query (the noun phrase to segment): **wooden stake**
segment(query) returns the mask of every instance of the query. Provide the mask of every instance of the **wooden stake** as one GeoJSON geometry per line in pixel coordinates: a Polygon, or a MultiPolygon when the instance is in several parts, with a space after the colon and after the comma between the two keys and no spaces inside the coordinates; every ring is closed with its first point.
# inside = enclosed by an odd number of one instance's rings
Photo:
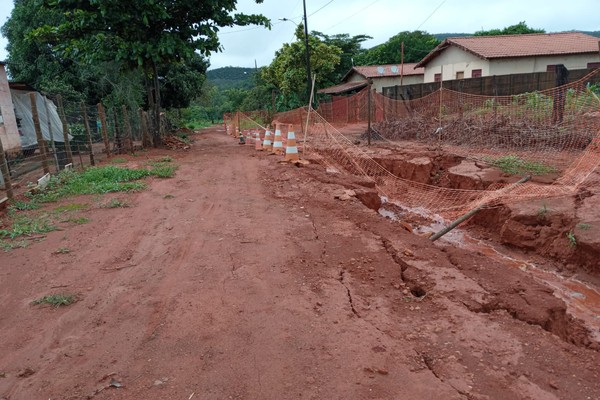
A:
{"type": "Polygon", "coordinates": [[[133,137],[131,125],[128,116],[127,109],[125,105],[122,106],[122,111],[124,130],[126,139],[125,141],[127,150],[129,153],[133,153],[134,151],[133,141],[133,137]]]}
{"type": "Polygon", "coordinates": [[[114,143],[115,142],[116,153],[118,154],[122,154],[123,150],[123,145],[118,117],[117,109],[115,107],[113,110],[114,123],[115,135],[114,143]]]}
{"type": "Polygon", "coordinates": [[[142,138],[142,146],[145,148],[151,147],[151,143],[150,136],[148,130],[148,126],[147,115],[145,111],[143,111],[140,107],[139,111],[140,117],[140,123],[142,138]]]}
{"type": "Polygon", "coordinates": [[[73,158],[69,140],[69,134],[67,121],[61,95],[59,94],[57,98],[58,105],[60,118],[63,126],[63,134],[65,147],[68,163],[73,163],[73,158]]]}
{"type": "Polygon", "coordinates": [[[90,152],[89,154],[90,162],[91,166],[95,166],[95,161],[93,151],[91,133],[89,125],[89,121],[85,104],[82,100],[81,105],[81,107],[84,124],[84,127],[86,132],[87,140],[90,152]]]}
{"type": "Polygon", "coordinates": [[[29,95],[31,104],[33,121],[38,145],[42,159],[42,164],[44,175],[50,173],[49,165],[46,151],[47,147],[44,140],[41,129],[38,110],[37,108],[36,93],[32,91],[29,95]]]}
{"type": "Polygon", "coordinates": [[[101,132],[104,143],[105,149],[107,155],[107,159],[111,157],[110,145],[107,132],[107,127],[106,116],[103,105],[100,103],[98,103],[97,106],[101,124],[101,132]]]}

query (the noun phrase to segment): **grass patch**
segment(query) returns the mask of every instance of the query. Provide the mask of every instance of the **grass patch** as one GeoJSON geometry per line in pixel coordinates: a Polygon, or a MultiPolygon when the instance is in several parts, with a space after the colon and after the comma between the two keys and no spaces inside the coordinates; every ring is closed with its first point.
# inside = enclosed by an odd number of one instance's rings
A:
{"type": "Polygon", "coordinates": [[[10,211],[22,211],[40,209],[41,205],[34,201],[24,201],[18,200],[13,203],[9,208],[10,211]]]}
{"type": "Polygon", "coordinates": [[[165,156],[157,159],[151,160],[147,164],[151,166],[150,174],[157,177],[162,178],[170,178],[174,176],[175,172],[179,166],[173,163],[173,158],[169,156],[165,156]]]}
{"type": "Polygon", "coordinates": [[[61,221],[64,222],[70,222],[76,224],[85,224],[89,222],[90,221],[89,218],[83,217],[79,217],[77,218],[71,218],[61,221]]]}
{"type": "Polygon", "coordinates": [[[171,199],[175,198],[175,196],[171,194],[168,194],[163,197],[165,199],[171,199]]]}
{"type": "Polygon", "coordinates": [[[525,174],[542,175],[556,171],[553,167],[545,165],[545,164],[533,161],[526,161],[515,155],[508,155],[495,159],[487,160],[490,164],[499,168],[505,173],[516,175],[517,174],[521,175],[525,174]]]}
{"type": "Polygon", "coordinates": [[[12,227],[8,229],[4,229],[0,230],[0,238],[8,238],[13,239],[20,236],[26,236],[36,234],[41,234],[56,230],[56,227],[54,226],[43,216],[39,217],[19,216],[13,220],[12,227]]]}
{"type": "Polygon", "coordinates": [[[0,249],[5,252],[9,252],[14,249],[17,248],[25,248],[29,245],[28,241],[24,240],[14,241],[9,241],[0,239],[0,249]]]}
{"type": "Polygon", "coordinates": [[[70,195],[100,194],[114,192],[132,192],[142,190],[146,188],[146,184],[142,182],[135,182],[145,177],[152,175],[150,171],[142,169],[131,169],[113,166],[87,168],[84,172],[64,171],[57,176],[52,177],[48,185],[45,190],[39,193],[32,195],[32,200],[42,203],[56,201],[70,195]]]}
{"type": "Polygon", "coordinates": [[[67,306],[73,303],[77,300],[75,295],[71,294],[53,294],[55,295],[50,295],[34,300],[33,303],[35,305],[46,304],[51,305],[55,307],[67,306]]]}
{"type": "Polygon", "coordinates": [[[591,227],[591,225],[586,223],[581,223],[576,226],[578,229],[585,230],[589,230],[591,227]]]}
{"type": "Polygon", "coordinates": [[[120,157],[116,157],[112,159],[111,158],[111,163],[114,164],[120,164],[127,163],[128,161],[127,159],[120,157]]]}
{"type": "Polygon", "coordinates": [[[575,236],[573,232],[571,231],[566,233],[565,234],[569,242],[570,247],[576,247],[577,245],[577,241],[575,236]]]}

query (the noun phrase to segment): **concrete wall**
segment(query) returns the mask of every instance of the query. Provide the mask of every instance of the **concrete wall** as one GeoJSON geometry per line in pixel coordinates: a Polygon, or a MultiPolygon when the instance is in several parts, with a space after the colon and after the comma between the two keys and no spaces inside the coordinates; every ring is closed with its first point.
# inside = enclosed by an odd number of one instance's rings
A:
{"type": "Polygon", "coordinates": [[[9,153],[18,152],[21,150],[21,143],[16,121],[11,94],[8,83],[8,80],[4,65],[0,65],[0,113],[2,116],[2,129],[0,129],[0,139],[4,148],[5,152],[9,153]]]}
{"type": "Polygon", "coordinates": [[[464,72],[464,78],[471,78],[473,69],[482,69],[482,76],[486,76],[490,75],[490,65],[489,61],[480,58],[472,54],[451,46],[445,50],[426,65],[425,69],[424,82],[428,83],[435,81],[435,74],[442,73],[442,80],[449,80],[456,79],[456,72],[464,72]]]}
{"type": "MultiPolygon", "coordinates": [[[[393,76],[391,77],[378,77],[372,78],[373,82],[372,87],[374,89],[379,93],[382,93],[384,87],[400,85],[400,76],[393,76]]],[[[402,85],[409,85],[414,84],[423,83],[423,75],[412,75],[408,76],[404,76],[402,80],[402,85]]],[[[350,82],[365,81],[365,78],[361,75],[356,73],[352,73],[346,82],[350,82]]]]}
{"type": "Polygon", "coordinates": [[[600,62],[600,53],[595,54],[583,55],[560,56],[526,57],[515,59],[501,59],[493,60],[490,64],[490,75],[504,75],[520,73],[546,72],[548,65],[552,65],[563,64],[569,70],[573,70],[586,69],[589,62],[600,62]]]}

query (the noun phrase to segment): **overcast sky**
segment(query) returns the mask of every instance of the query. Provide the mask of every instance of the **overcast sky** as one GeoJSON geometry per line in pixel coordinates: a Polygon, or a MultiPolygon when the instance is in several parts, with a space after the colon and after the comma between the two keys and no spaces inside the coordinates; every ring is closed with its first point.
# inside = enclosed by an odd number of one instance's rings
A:
{"type": "MultiPolygon", "coordinates": [[[[544,29],[548,32],[573,30],[600,31],[600,0],[377,0],[306,0],[309,30],[315,30],[331,35],[341,33],[353,35],[365,34],[374,37],[362,45],[367,48],[385,42],[392,36],[402,31],[424,30],[430,33],[470,33],[483,29],[503,28],[524,21],[531,27],[544,29]]],[[[220,37],[224,51],[211,55],[211,69],[227,66],[254,67],[256,61],[259,67],[270,64],[276,52],[284,43],[293,41],[295,24],[278,20],[286,17],[297,23],[302,22],[303,8],[302,0],[266,0],[261,4],[256,4],[254,0],[238,0],[238,11],[246,13],[261,13],[272,20],[273,26],[271,30],[260,27],[238,27],[222,29],[220,37]]],[[[0,20],[3,24],[9,16],[13,6],[13,0],[0,0],[0,20]]],[[[6,58],[6,39],[0,38],[0,61],[6,58]]]]}

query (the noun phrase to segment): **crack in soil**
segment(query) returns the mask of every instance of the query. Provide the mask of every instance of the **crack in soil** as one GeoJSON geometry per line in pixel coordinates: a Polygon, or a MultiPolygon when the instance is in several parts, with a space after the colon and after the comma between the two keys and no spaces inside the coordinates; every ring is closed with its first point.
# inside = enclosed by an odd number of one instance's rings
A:
{"type": "Polygon", "coordinates": [[[440,374],[435,370],[434,365],[434,358],[426,353],[422,353],[418,351],[416,351],[423,363],[432,374],[439,380],[444,383],[448,385],[453,389],[459,394],[466,397],[468,400],[473,398],[471,394],[457,388],[449,382],[446,382],[440,374]]]}
{"type": "Polygon", "coordinates": [[[405,261],[401,259],[396,250],[392,244],[387,238],[380,236],[381,242],[386,251],[397,265],[400,267],[400,277],[403,282],[407,282],[405,280],[404,273],[409,266],[405,261]]]}
{"type": "Polygon", "coordinates": [[[361,317],[357,311],[354,306],[352,295],[350,290],[346,283],[344,282],[345,278],[345,270],[341,269],[340,271],[338,281],[343,285],[347,292],[348,299],[351,310],[357,317],[361,318],[361,317]]]}

